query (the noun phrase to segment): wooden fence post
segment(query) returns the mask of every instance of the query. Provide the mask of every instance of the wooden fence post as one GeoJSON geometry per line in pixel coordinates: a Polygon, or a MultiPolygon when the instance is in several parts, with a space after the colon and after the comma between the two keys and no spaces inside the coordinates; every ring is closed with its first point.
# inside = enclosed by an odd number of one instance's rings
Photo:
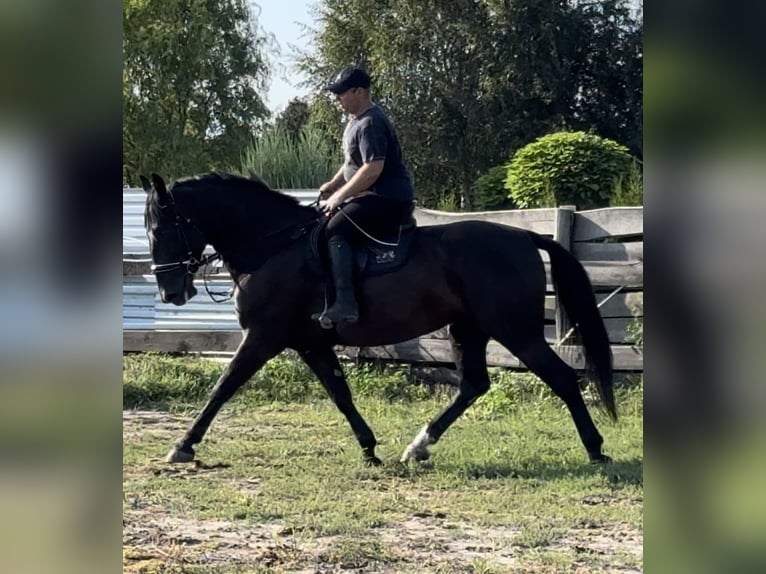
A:
{"type": "MultiPolygon", "coordinates": [[[[558,208],[556,215],[556,225],[554,239],[568,251],[571,251],[571,246],[574,227],[574,221],[576,206],[570,205],[563,205],[558,208]]],[[[568,318],[561,307],[557,293],[556,298],[555,325],[556,341],[561,344],[567,344],[562,339],[572,326],[568,318]]]]}

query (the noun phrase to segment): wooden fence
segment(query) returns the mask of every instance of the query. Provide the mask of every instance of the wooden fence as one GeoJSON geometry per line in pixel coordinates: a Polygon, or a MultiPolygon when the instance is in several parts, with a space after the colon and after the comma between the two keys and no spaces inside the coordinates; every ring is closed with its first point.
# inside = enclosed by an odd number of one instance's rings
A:
{"type": "MultiPolygon", "coordinates": [[[[417,208],[415,215],[419,225],[429,225],[466,220],[485,220],[527,229],[555,239],[574,254],[583,264],[592,282],[613,350],[616,371],[643,371],[643,349],[632,345],[630,327],[643,318],[643,209],[639,207],[608,208],[579,212],[569,207],[489,212],[452,213],[417,208]]],[[[205,316],[198,316],[189,329],[163,329],[161,322],[152,324],[152,328],[141,328],[143,324],[126,322],[126,307],[124,302],[123,343],[125,351],[211,352],[234,352],[241,339],[241,334],[231,322],[210,323],[211,329],[205,328],[205,316]]],[[[433,333],[398,344],[367,348],[339,347],[340,355],[439,365],[452,362],[445,328],[433,333]]],[[[585,365],[581,348],[573,340],[566,317],[560,310],[551,287],[549,274],[548,294],[546,298],[546,337],[561,357],[576,369],[585,365]]],[[[136,262],[126,260],[123,265],[124,275],[124,293],[134,289],[156,289],[146,261],[136,262]]],[[[487,359],[489,365],[516,368],[525,368],[513,355],[492,340],[488,346],[487,359]]],[[[181,314],[183,307],[169,313],[181,314]]],[[[154,310],[154,318],[163,314],[154,310]]],[[[547,253],[541,252],[547,263],[547,253]]],[[[220,277],[215,283],[223,284],[220,277]]]]}

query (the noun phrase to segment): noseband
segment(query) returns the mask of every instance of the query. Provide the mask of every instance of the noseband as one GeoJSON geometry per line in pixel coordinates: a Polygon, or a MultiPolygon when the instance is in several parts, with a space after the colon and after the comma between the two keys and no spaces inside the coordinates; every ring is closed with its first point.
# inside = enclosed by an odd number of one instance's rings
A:
{"type": "Polygon", "coordinates": [[[184,224],[190,225],[196,228],[189,218],[182,218],[175,209],[175,202],[173,197],[168,191],[168,196],[170,199],[168,206],[172,208],[175,215],[175,226],[178,234],[186,247],[187,255],[186,259],[170,263],[158,264],[152,264],[150,267],[151,272],[155,275],[162,273],[185,269],[187,275],[194,275],[201,265],[205,265],[221,257],[218,253],[211,254],[198,259],[193,254],[187,236],[184,229],[184,224]]]}

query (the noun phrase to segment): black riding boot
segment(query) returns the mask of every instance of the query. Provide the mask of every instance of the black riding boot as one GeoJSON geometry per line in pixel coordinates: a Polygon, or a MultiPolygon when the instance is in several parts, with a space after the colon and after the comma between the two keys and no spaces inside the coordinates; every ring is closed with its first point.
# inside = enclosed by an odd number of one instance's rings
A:
{"type": "Polygon", "coordinates": [[[334,323],[344,322],[355,323],[358,319],[358,308],[354,292],[353,277],[353,251],[351,246],[343,237],[335,236],[328,241],[328,253],[330,259],[335,291],[335,302],[324,314],[323,318],[328,319],[334,323]]]}

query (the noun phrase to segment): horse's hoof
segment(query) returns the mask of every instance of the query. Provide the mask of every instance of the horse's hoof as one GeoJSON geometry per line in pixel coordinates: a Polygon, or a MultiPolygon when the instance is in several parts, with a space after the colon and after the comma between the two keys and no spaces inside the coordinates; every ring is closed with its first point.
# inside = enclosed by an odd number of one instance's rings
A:
{"type": "Polygon", "coordinates": [[[611,457],[603,454],[599,454],[590,457],[590,463],[595,465],[596,464],[605,464],[613,462],[611,457]]]}
{"type": "Polygon", "coordinates": [[[424,448],[413,453],[413,459],[419,462],[425,461],[429,459],[431,455],[430,451],[428,449],[424,448]]]}
{"type": "Polygon", "coordinates": [[[383,464],[381,459],[380,459],[376,456],[372,455],[374,456],[366,456],[365,459],[365,463],[367,466],[376,467],[380,466],[383,464]]]}
{"type": "Polygon", "coordinates": [[[171,463],[184,463],[193,462],[195,454],[193,449],[189,448],[188,450],[182,450],[179,448],[173,448],[168,454],[166,458],[166,462],[171,463]]]}
{"type": "Polygon", "coordinates": [[[401,457],[400,462],[404,463],[411,459],[417,461],[424,461],[430,459],[430,453],[427,447],[435,442],[429,434],[425,426],[419,433],[413,441],[405,450],[401,457]]]}
{"type": "Polygon", "coordinates": [[[376,447],[372,446],[373,447],[365,447],[363,450],[364,461],[367,466],[378,466],[382,465],[382,461],[376,456],[374,451],[376,447]]]}
{"type": "Polygon", "coordinates": [[[419,462],[425,461],[430,458],[431,454],[427,447],[420,445],[409,445],[400,458],[400,462],[405,463],[409,460],[413,460],[419,462]]]}

